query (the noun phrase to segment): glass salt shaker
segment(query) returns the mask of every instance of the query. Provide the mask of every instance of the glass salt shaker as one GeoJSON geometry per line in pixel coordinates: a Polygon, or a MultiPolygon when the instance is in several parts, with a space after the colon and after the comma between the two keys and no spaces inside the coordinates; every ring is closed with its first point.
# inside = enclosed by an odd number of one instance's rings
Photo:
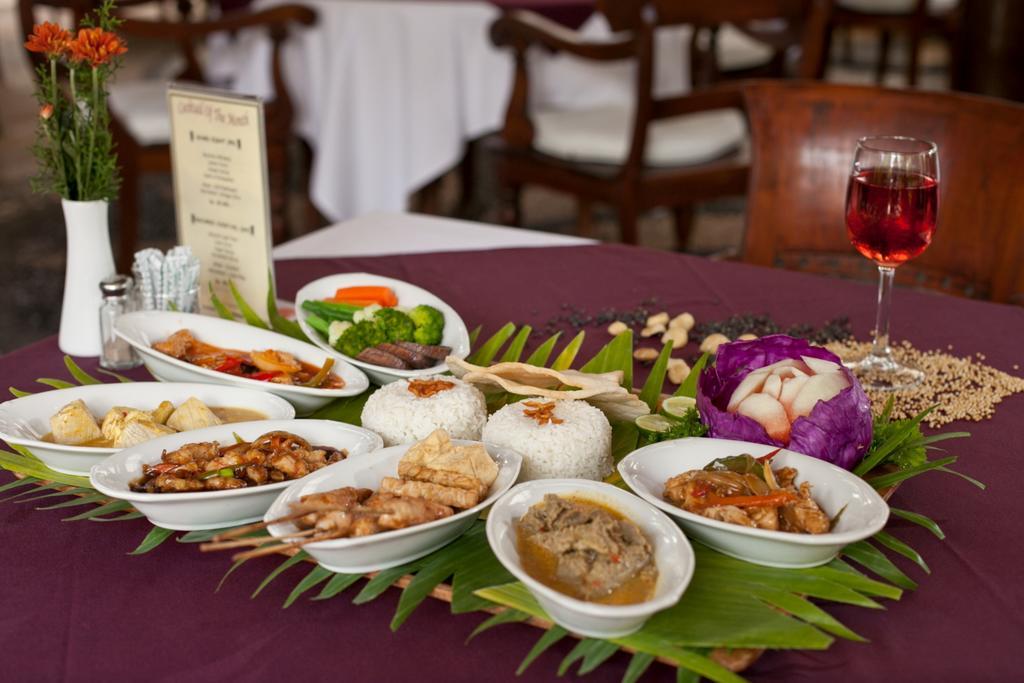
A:
{"type": "Polygon", "coordinates": [[[133,279],[126,275],[115,275],[103,280],[100,284],[103,300],[99,311],[102,348],[100,363],[101,367],[112,370],[122,370],[137,367],[142,363],[130,345],[114,333],[114,326],[120,315],[131,311],[133,307],[131,301],[133,279]]]}

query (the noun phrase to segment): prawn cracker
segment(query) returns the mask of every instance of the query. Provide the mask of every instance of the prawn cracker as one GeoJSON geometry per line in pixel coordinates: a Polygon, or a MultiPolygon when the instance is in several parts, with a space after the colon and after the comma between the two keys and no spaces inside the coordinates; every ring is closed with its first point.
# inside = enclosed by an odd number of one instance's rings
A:
{"type": "Polygon", "coordinates": [[[403,468],[409,471],[414,467],[445,471],[473,478],[480,481],[480,491],[487,491],[497,478],[499,468],[481,443],[467,446],[459,446],[452,443],[446,431],[437,429],[420,442],[412,445],[401,459],[399,465],[400,475],[403,468]]]}

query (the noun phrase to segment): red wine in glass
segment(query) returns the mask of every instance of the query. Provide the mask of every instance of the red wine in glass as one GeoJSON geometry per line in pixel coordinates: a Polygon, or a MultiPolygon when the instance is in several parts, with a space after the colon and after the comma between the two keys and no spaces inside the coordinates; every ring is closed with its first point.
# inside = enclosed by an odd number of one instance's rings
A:
{"type": "Polygon", "coordinates": [[[921,370],[897,362],[889,343],[890,308],[896,268],[921,254],[930,244],[935,230],[938,206],[939,167],[937,146],[933,142],[900,136],[864,137],[858,141],[846,197],[846,222],[848,238],[860,254],[876,263],[879,271],[878,303],[874,339],[870,352],[862,359],[849,365],[865,387],[882,390],[897,390],[910,388],[923,381],[924,375],[921,370]]]}
{"type": "Polygon", "coordinates": [[[938,200],[938,182],[926,174],[898,169],[874,169],[858,171],[851,178],[848,188],[846,224],[850,240],[862,255],[884,266],[897,266],[921,254],[929,245],[935,230],[938,200]]]}

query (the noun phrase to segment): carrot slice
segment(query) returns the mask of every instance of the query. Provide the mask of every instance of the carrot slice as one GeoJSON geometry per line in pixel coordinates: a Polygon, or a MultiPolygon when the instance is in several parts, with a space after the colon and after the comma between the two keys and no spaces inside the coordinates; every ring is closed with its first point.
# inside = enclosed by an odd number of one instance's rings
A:
{"type": "Polygon", "coordinates": [[[396,295],[391,288],[382,286],[354,286],[337,289],[334,296],[331,300],[340,303],[348,303],[363,302],[376,303],[382,306],[395,306],[398,302],[396,295]]]}
{"type": "Polygon", "coordinates": [[[734,496],[721,497],[713,494],[707,496],[702,502],[705,507],[730,505],[738,507],[779,507],[797,500],[796,495],[788,491],[779,491],[768,495],[734,496]]]}

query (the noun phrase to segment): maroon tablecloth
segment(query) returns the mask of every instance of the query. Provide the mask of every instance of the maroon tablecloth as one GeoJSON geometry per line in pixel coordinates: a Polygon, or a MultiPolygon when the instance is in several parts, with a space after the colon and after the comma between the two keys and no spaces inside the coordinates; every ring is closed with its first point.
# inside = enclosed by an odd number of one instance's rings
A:
{"type": "MultiPolygon", "coordinates": [[[[216,584],[230,563],[226,554],[200,554],[194,546],[169,542],[145,556],[128,556],[148,527],[141,522],[61,522],[67,511],[34,511],[32,505],[0,505],[0,641],[9,680],[190,680],[337,680],[513,681],[516,666],[539,635],[523,624],[498,627],[463,645],[481,615],[449,616],[446,605],[429,599],[396,634],[387,628],[398,594],[393,590],[371,605],[353,606],[344,596],[325,602],[300,601],[283,611],[280,604],[304,572],[292,569],[253,601],[248,595],[276,562],[268,558],[246,563],[215,593],[216,584]]],[[[1024,582],[1018,475],[1024,438],[1024,396],[1014,396],[999,407],[994,420],[968,426],[975,436],[956,450],[962,457],[958,467],[990,485],[985,493],[942,473],[927,475],[899,489],[893,504],[929,515],[942,525],[948,537],[941,542],[919,528],[897,523],[898,532],[924,555],[933,570],[929,577],[910,565],[906,571],[921,580],[921,588],[879,611],[830,605],[827,609],[872,643],[837,642],[828,652],[767,653],[747,674],[756,681],[1010,681],[1024,677],[1024,582]]],[[[429,288],[453,304],[471,326],[482,323],[490,330],[509,320],[541,326],[565,304],[627,308],[653,295],[667,311],[689,310],[702,320],[743,312],[771,312],[780,323],[819,322],[848,312],[862,336],[872,322],[874,295],[869,286],[626,247],[598,246],[289,262],[278,264],[281,295],[289,298],[303,282],[332,273],[361,269],[400,278],[429,288]]],[[[1024,310],[900,290],[894,305],[895,334],[923,347],[953,347],[959,353],[984,352],[989,363],[1007,370],[1023,358],[1024,310]]],[[[0,358],[3,384],[31,389],[33,378],[67,376],[53,338],[0,358]]],[[[523,678],[548,681],[572,644],[566,640],[541,657],[523,678]]],[[[618,682],[628,659],[618,655],[588,679],[618,682]]],[[[670,669],[656,664],[644,680],[674,681],[670,669]]],[[[590,352],[607,338],[596,330],[587,344],[590,352]]]]}

